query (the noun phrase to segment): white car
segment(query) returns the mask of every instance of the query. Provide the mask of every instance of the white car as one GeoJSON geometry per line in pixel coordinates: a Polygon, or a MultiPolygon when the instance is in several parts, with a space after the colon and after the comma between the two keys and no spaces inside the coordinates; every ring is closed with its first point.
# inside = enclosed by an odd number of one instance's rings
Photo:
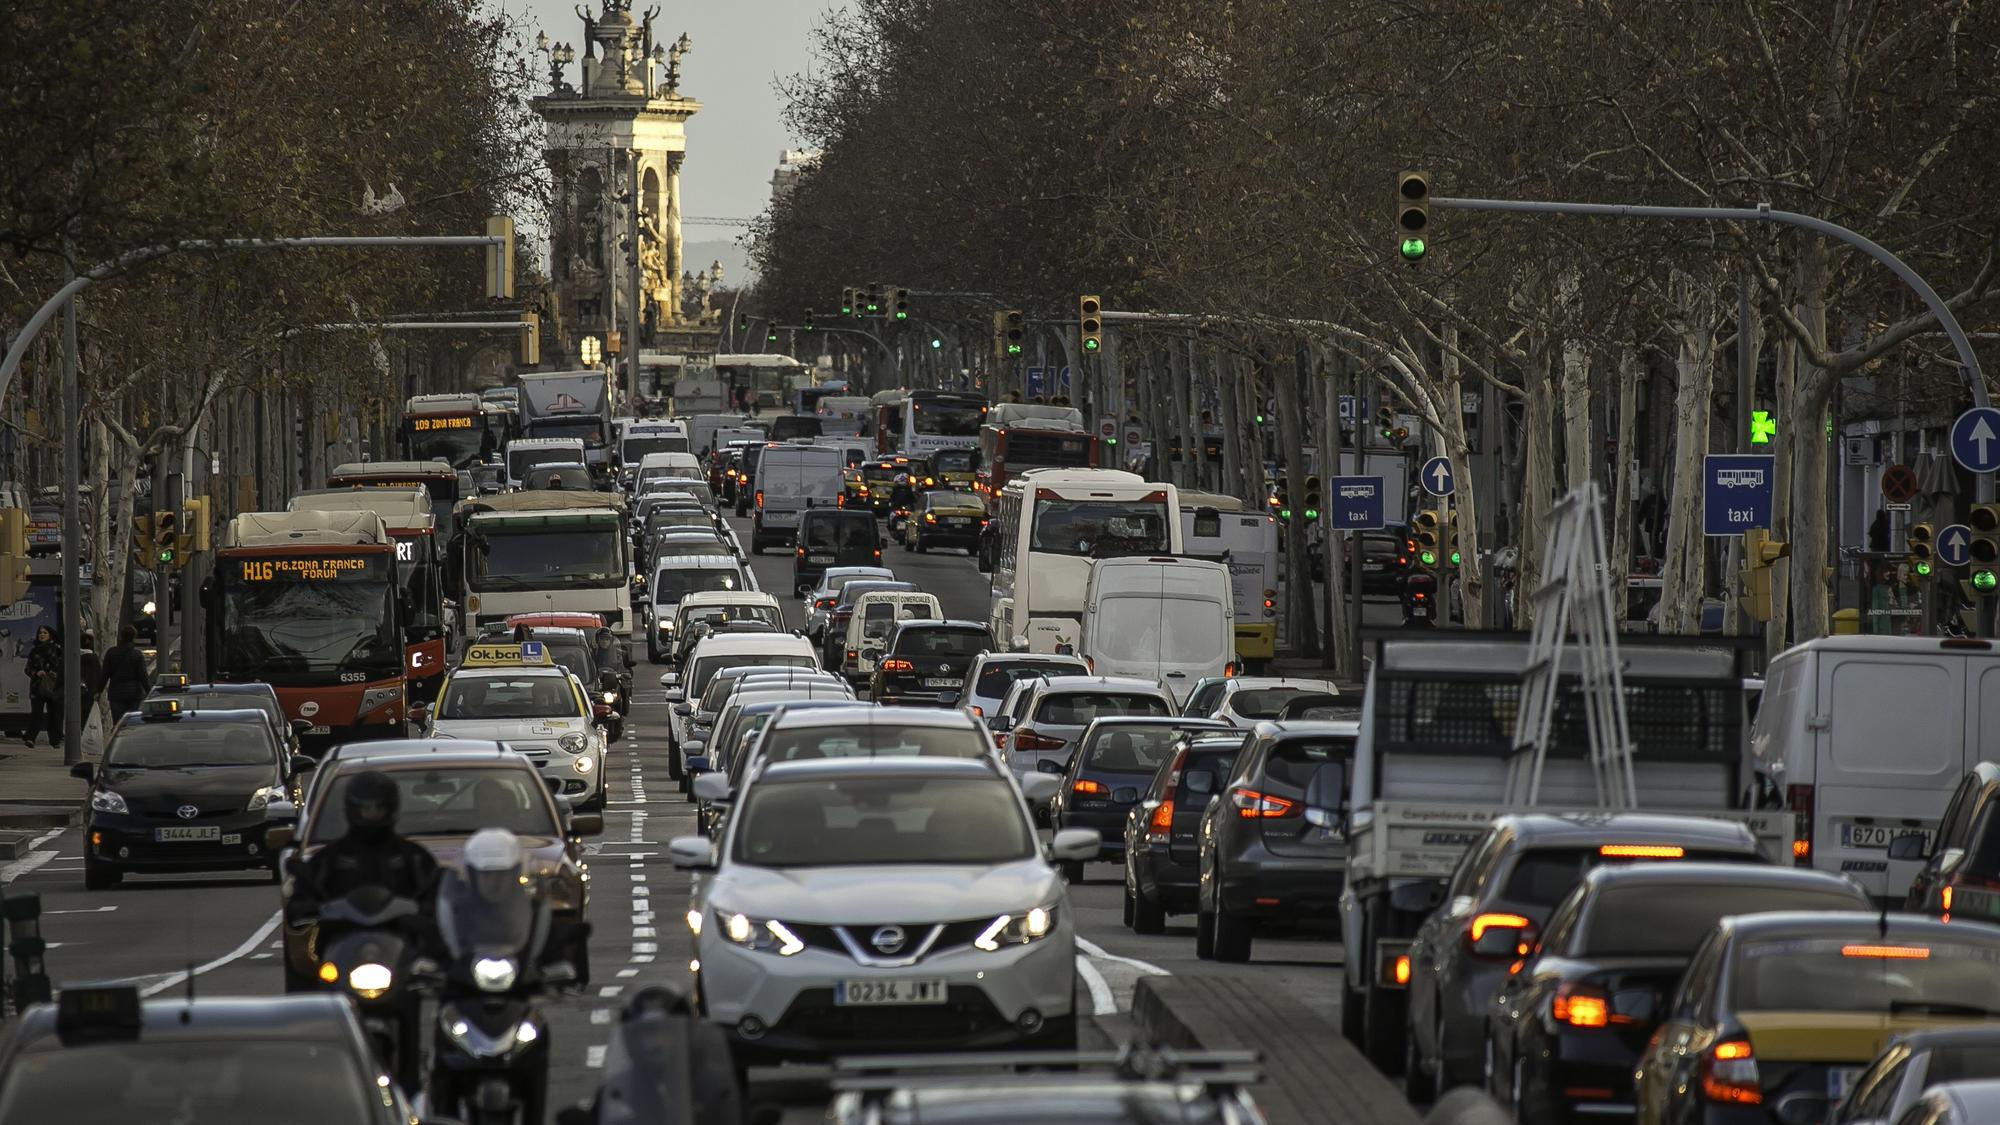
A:
{"type": "Polygon", "coordinates": [[[804,631],[808,637],[817,639],[824,630],[832,607],[837,603],[840,590],[848,581],[879,579],[893,581],[896,577],[892,569],[876,566],[842,566],[827,569],[816,586],[801,596],[807,621],[804,631]]]}
{"type": "Polygon", "coordinates": [[[783,626],[783,614],[775,598],[767,593],[751,590],[747,591],[710,591],[686,594],[680,599],[672,616],[655,625],[659,644],[669,661],[677,663],[689,645],[690,632],[697,624],[749,620],[760,621],[779,631],[783,626]]]}
{"type": "Polygon", "coordinates": [[[708,636],[687,653],[679,672],[664,673],[659,681],[665,689],[669,710],[669,776],[685,787],[684,744],[689,738],[693,716],[710,679],[723,667],[762,665],[805,668],[818,668],[818,657],[806,639],[786,633],[727,633],[708,636]]]}
{"type": "Polygon", "coordinates": [[[647,641],[648,655],[653,663],[662,663],[671,649],[676,611],[682,599],[696,593],[740,594],[757,589],[748,571],[735,557],[720,555],[664,555],[654,561],[648,588],[648,618],[647,641]]]}
{"type": "Polygon", "coordinates": [[[702,1013],[728,1034],[737,1064],[887,1050],[978,1049],[1022,1044],[1073,1050],[1077,1029],[1075,921],[1056,862],[1094,858],[1100,844],[1094,831],[1059,832],[1045,849],[1024,807],[1023,790],[990,755],[973,758],[851,758],[762,763],[715,840],[687,835],[669,843],[676,867],[702,871],[688,912],[702,1013]]]}
{"type": "Polygon", "coordinates": [[[1176,713],[1172,695],[1155,681],[1126,677],[1089,676],[1058,676],[1021,683],[1008,705],[1010,712],[996,717],[992,728],[1004,736],[1001,746],[1004,758],[1017,777],[1039,772],[1061,774],[1079,737],[1094,719],[1121,716],[1170,717],[1176,713]]]}
{"type": "Polygon", "coordinates": [[[961,709],[982,720],[998,712],[1010,689],[1018,680],[1053,675],[1085,675],[1090,671],[1080,657],[1020,652],[988,652],[976,657],[966,673],[964,694],[961,700],[961,709]]]}
{"type": "Polygon", "coordinates": [[[1329,680],[1286,677],[1236,677],[1223,679],[1219,685],[1206,692],[1201,717],[1220,719],[1246,731],[1260,721],[1277,719],[1286,704],[1303,695],[1340,696],[1339,687],[1329,680]]]}
{"type": "Polygon", "coordinates": [[[577,677],[559,666],[461,667],[448,674],[424,720],[423,736],[434,738],[495,740],[533,761],[552,790],[581,811],[600,811],[606,802],[602,779],[608,750],[603,732],[593,724],[594,711],[577,677]]]}

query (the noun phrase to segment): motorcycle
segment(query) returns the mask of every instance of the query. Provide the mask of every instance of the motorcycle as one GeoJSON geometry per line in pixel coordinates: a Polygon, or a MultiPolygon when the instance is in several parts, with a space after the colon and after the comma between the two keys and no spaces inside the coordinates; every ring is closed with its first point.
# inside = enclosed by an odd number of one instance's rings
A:
{"type": "Polygon", "coordinates": [[[428,1096],[431,1107],[475,1125],[539,1125],[545,1119],[550,1059],[549,1028],[537,1000],[548,991],[577,983],[577,972],[571,961],[550,959],[550,952],[580,945],[579,935],[557,933],[551,910],[525,878],[525,860],[516,840],[502,829],[486,829],[467,843],[465,870],[448,873],[438,893],[438,927],[444,961],[436,970],[437,1013],[428,1096]]]}
{"type": "Polygon", "coordinates": [[[422,910],[418,902],[380,887],[366,886],[321,905],[317,916],[319,965],[316,978],[326,986],[345,990],[353,999],[365,1031],[382,1065],[387,1068],[406,1092],[414,1092],[421,1077],[419,1016],[421,1001],[416,982],[417,934],[422,910]]]}

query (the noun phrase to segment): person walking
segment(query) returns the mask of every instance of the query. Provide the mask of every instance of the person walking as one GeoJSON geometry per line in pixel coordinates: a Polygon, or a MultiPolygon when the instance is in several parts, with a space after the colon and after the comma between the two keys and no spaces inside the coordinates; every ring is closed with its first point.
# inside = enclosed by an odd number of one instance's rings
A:
{"type": "Polygon", "coordinates": [[[62,690],[62,649],[52,628],[45,625],[38,628],[26,660],[30,702],[29,722],[24,741],[25,745],[33,747],[43,724],[47,724],[51,746],[60,749],[63,737],[62,690]]]}
{"type": "Polygon", "coordinates": [[[150,689],[150,675],[146,658],[137,643],[137,631],[134,625],[124,624],[119,630],[119,643],[106,652],[102,659],[101,690],[109,705],[108,724],[114,724],[126,714],[137,710],[150,689]]]}

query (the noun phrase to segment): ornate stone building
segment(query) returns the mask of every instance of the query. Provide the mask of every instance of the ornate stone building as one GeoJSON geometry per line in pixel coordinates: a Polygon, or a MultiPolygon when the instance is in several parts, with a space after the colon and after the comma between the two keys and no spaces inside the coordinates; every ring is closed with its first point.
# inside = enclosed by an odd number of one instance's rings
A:
{"type": "Polygon", "coordinates": [[[630,0],[603,0],[595,16],[578,7],[583,26],[580,57],[574,44],[536,42],[548,60],[551,91],[534,102],[547,124],[547,157],[554,189],[549,259],[553,291],[545,316],[544,365],[576,366],[582,338],[619,339],[621,352],[636,340],[641,349],[702,350],[697,338],[715,332],[684,317],[680,173],[686,150],[685,123],[702,105],[679,92],[680,63],[692,44],[685,34],[669,45],[655,40],[656,6],[635,18],[630,0]],[[570,83],[567,67],[579,62],[576,85],[570,83]],[[637,262],[631,252],[636,232],[637,262]]]}

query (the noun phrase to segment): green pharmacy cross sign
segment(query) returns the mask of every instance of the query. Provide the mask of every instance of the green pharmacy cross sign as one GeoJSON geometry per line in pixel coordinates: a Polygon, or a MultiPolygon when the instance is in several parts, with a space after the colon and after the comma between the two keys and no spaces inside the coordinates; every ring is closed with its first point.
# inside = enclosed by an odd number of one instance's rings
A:
{"type": "Polygon", "coordinates": [[[1753,444],[1769,444],[1775,436],[1777,424],[1769,411],[1753,410],[1752,414],[1750,439],[1753,444]]]}

